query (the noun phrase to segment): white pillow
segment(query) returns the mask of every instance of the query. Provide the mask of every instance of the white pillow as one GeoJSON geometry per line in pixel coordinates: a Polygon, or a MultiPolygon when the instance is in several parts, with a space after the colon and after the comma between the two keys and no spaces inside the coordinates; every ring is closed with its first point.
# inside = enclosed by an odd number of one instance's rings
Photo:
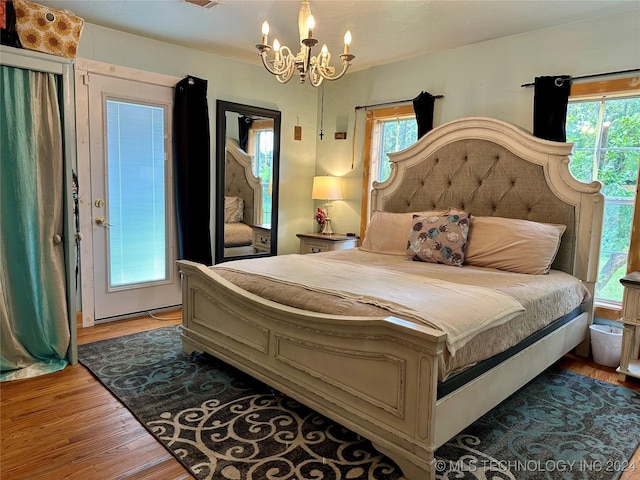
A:
{"type": "Polygon", "coordinates": [[[399,255],[406,255],[409,235],[414,215],[427,215],[431,214],[438,215],[448,211],[444,211],[395,213],[382,211],[374,211],[365,231],[364,238],[360,249],[372,252],[399,255]]]}
{"type": "Polygon", "coordinates": [[[471,217],[471,222],[465,255],[465,263],[471,265],[501,269],[518,273],[533,274],[544,274],[548,273],[558,251],[562,234],[566,230],[566,225],[548,224],[525,220],[496,217],[479,217],[471,217]]]}

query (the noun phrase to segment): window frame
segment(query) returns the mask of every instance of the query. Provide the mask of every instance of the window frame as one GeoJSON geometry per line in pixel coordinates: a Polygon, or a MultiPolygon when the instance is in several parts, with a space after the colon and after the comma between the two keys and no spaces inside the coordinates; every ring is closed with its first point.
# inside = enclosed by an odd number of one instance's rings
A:
{"type": "Polygon", "coordinates": [[[360,237],[364,239],[364,234],[369,218],[370,200],[372,180],[372,170],[374,159],[372,154],[375,129],[377,122],[392,120],[398,118],[415,117],[415,112],[412,104],[366,110],[366,117],[363,168],[360,233],[360,237]]]}
{"type": "MultiPolygon", "coordinates": [[[[600,100],[604,97],[630,97],[640,95],[640,76],[618,78],[600,81],[572,83],[569,97],[569,101],[577,101],[600,100]]],[[[627,261],[627,273],[640,269],[640,211],[638,199],[640,181],[636,185],[636,193],[631,231],[630,245],[627,261]],[[637,252],[634,257],[633,252],[637,252]]],[[[595,317],[611,320],[619,320],[622,316],[622,305],[595,301],[595,317]]],[[[640,179],[640,168],[638,174],[640,179]]]]}

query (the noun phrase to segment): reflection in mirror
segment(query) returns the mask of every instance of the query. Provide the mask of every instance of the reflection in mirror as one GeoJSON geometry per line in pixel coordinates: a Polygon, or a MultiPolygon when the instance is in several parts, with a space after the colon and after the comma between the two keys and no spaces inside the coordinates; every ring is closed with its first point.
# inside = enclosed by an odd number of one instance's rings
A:
{"type": "Polygon", "coordinates": [[[215,263],[233,259],[277,254],[277,213],[280,131],[280,112],[257,107],[218,100],[217,106],[216,157],[216,217],[215,228],[216,236],[215,263]]]}

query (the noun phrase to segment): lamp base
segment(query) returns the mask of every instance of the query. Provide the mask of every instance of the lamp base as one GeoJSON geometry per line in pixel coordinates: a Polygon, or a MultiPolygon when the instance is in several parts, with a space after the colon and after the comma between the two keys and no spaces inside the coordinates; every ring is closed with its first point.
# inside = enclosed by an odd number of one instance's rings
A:
{"type": "Polygon", "coordinates": [[[321,233],[324,235],[330,235],[334,233],[331,226],[331,221],[329,217],[325,218],[325,222],[321,233]]]}

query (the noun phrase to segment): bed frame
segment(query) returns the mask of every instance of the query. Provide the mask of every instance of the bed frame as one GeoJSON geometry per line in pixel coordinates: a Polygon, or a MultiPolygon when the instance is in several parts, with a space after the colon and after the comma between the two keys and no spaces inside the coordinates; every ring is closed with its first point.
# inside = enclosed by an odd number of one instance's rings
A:
{"type": "MultiPolygon", "coordinates": [[[[178,261],[183,275],[183,351],[206,351],[283,392],[372,441],[375,447],[397,463],[407,480],[431,480],[435,478],[435,450],[570,351],[586,341],[593,310],[592,300],[584,304],[580,315],[527,348],[444,397],[436,398],[438,358],[444,350],[446,333],[394,317],[367,318],[321,314],[284,306],[261,298],[235,286],[205,266],[187,261],[178,261]]],[[[592,294],[595,282],[604,202],[598,181],[586,185],[574,179],[567,168],[572,145],[541,140],[505,122],[487,118],[468,118],[450,122],[431,131],[408,149],[389,155],[393,164],[390,180],[373,186],[371,208],[399,212],[455,207],[466,209],[476,215],[495,215],[568,225],[554,267],[580,277],[592,294]]]]}

